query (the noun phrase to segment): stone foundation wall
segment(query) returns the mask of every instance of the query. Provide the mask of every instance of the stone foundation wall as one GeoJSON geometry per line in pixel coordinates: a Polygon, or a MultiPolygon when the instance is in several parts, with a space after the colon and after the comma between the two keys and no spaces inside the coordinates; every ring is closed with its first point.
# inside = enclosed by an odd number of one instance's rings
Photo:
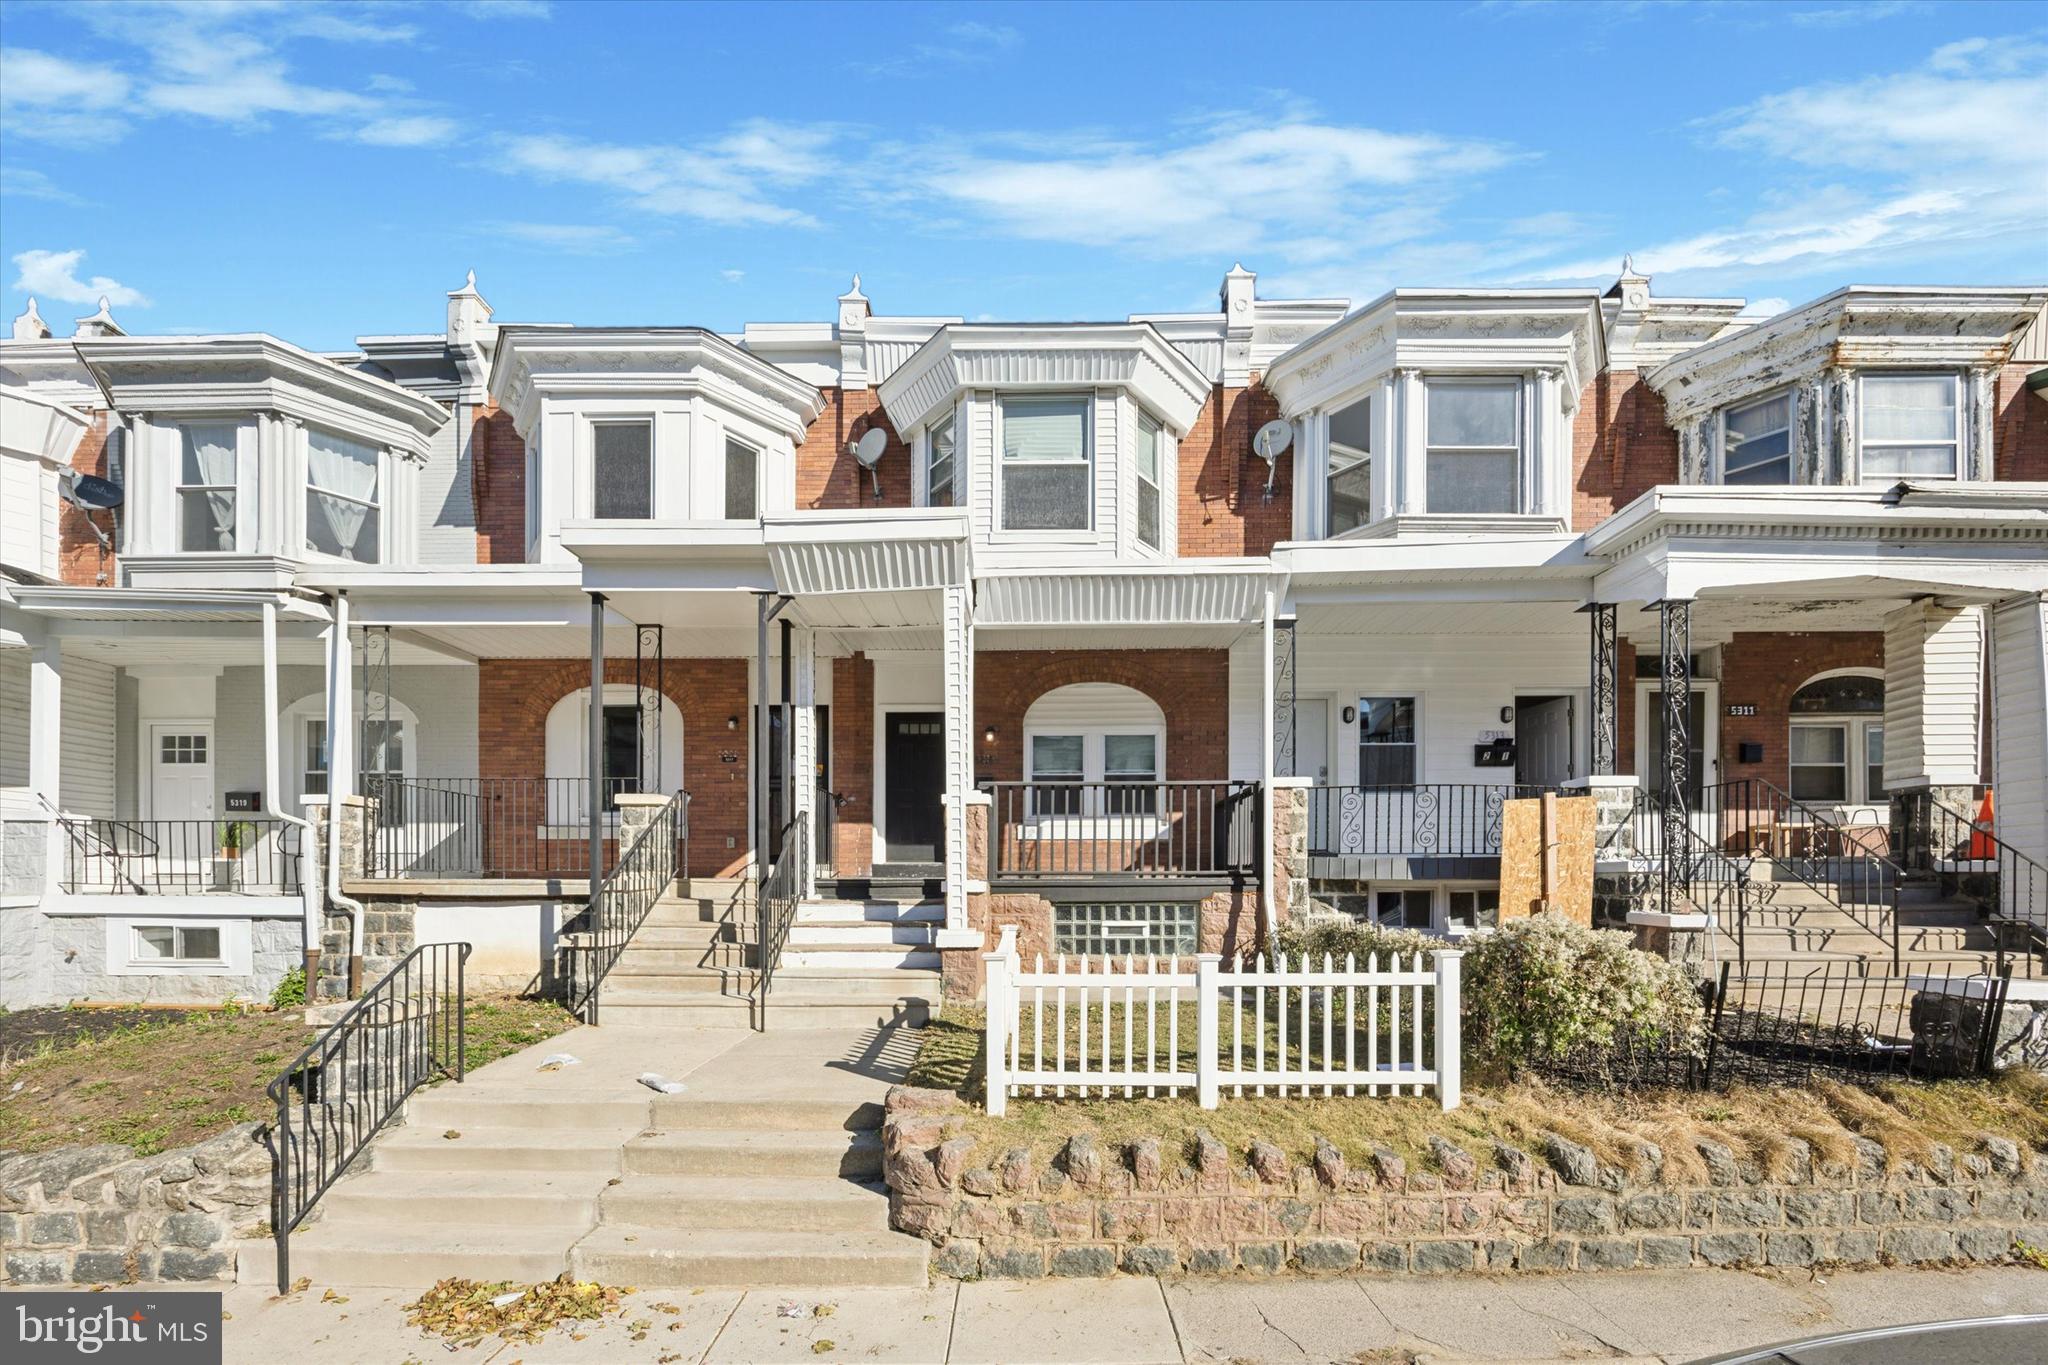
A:
{"type": "Polygon", "coordinates": [[[2048,1156],[1994,1136],[1966,1155],[1940,1148],[1927,1166],[1891,1162],[1878,1144],[1861,1140],[1855,1166],[1833,1166],[1805,1148],[1775,1177],[1713,1142],[1698,1143],[1705,1181],[1671,1175],[1663,1153],[1646,1143],[1628,1171],[1604,1163],[1587,1149],[1552,1135],[1537,1153],[1504,1146],[1469,1152],[1436,1137],[1427,1171],[1386,1150],[1345,1154],[1323,1140],[1305,1162],[1264,1141],[1237,1152],[1201,1132],[1181,1150],[1147,1138],[1114,1149],[1077,1136],[1047,1165],[1022,1146],[991,1155],[966,1134],[969,1111],[949,1092],[897,1088],[890,1093],[883,1138],[893,1226],[933,1242],[935,1271],[953,1278],[1370,1271],[1427,1273],[1627,1269],[1638,1267],[1993,1262],[2012,1256],[2017,1241],[2048,1247],[2048,1156]]]}
{"type": "Polygon", "coordinates": [[[252,1121],[195,1146],[141,1159],[119,1144],[66,1149],[0,1158],[0,1257],[12,1286],[232,1279],[234,1269],[233,1241],[253,1234],[270,1216],[271,1155],[260,1139],[261,1125],[252,1121]]]}

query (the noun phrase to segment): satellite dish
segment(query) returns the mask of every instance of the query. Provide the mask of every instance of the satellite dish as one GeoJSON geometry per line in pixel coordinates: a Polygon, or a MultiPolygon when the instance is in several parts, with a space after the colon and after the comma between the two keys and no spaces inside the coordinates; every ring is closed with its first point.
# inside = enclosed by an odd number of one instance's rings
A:
{"type": "Polygon", "coordinates": [[[83,510],[92,511],[118,509],[124,502],[124,492],[121,486],[103,478],[84,474],[74,474],[61,490],[66,501],[83,510]]]}
{"type": "Polygon", "coordinates": [[[859,465],[870,472],[875,497],[879,500],[881,493],[877,466],[888,444],[888,434],[879,427],[870,427],[852,446],[852,452],[859,465]]]}
{"type": "Polygon", "coordinates": [[[1253,454],[1268,464],[1268,474],[1264,496],[1270,500],[1273,494],[1277,475],[1277,457],[1288,449],[1292,442],[1293,428],[1289,422],[1276,419],[1266,423],[1255,433],[1252,443],[1253,454]]]}

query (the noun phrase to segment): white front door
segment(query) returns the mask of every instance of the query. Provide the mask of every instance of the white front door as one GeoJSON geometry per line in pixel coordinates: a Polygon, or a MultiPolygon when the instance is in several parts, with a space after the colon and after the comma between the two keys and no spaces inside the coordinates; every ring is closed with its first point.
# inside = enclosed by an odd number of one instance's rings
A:
{"type": "Polygon", "coordinates": [[[211,725],[168,722],[152,725],[150,740],[150,775],[148,819],[158,821],[209,821],[214,811],[213,750],[211,725]]]}
{"type": "MultiPolygon", "coordinates": [[[[1330,699],[1325,697],[1300,697],[1295,706],[1294,760],[1291,775],[1310,779],[1317,787],[1327,787],[1331,781],[1330,746],[1330,699]]],[[[1309,799],[1311,849],[1326,848],[1330,811],[1330,795],[1311,792],[1309,799]]]]}

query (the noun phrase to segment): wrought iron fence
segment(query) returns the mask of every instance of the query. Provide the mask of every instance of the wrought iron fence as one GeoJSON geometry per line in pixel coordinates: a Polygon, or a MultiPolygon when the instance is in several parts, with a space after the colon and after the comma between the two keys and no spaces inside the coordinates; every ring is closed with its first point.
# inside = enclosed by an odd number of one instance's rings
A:
{"type": "MultiPolygon", "coordinates": [[[[363,793],[373,800],[364,875],[371,878],[543,878],[589,874],[589,823],[591,782],[586,778],[399,778],[366,773],[362,780],[363,793]]],[[[604,813],[614,811],[616,796],[641,791],[637,778],[621,777],[599,782],[604,813]]],[[[605,871],[616,863],[615,840],[607,839],[605,871]]]]}
{"type": "Polygon", "coordinates": [[[633,840],[570,931],[574,941],[568,954],[567,987],[569,1009],[587,1022],[597,1023],[600,986],[656,902],[669,893],[679,873],[688,867],[689,793],[675,793],[633,840]]]}
{"type": "Polygon", "coordinates": [[[277,1111],[269,1136],[273,1157],[272,1228],[280,1293],[290,1286],[289,1234],[417,1087],[437,1073],[463,1080],[466,1039],[465,963],[472,946],[467,943],[435,943],[418,947],[371,987],[267,1085],[266,1092],[277,1111]]]}
{"type": "Polygon", "coordinates": [[[2000,967],[2011,961],[2017,975],[2048,975],[2048,869],[1999,838],[1992,823],[1981,822],[1936,800],[1930,792],[1898,798],[1901,832],[1900,860],[1909,870],[1938,877],[1944,890],[1974,902],[1990,917],[1988,927],[1997,939],[2000,967]]]}
{"type": "Polygon", "coordinates": [[[1002,881],[1083,878],[1135,881],[1203,877],[1255,880],[1258,876],[1261,798],[1258,783],[1235,781],[1176,781],[1168,782],[996,782],[983,785],[991,795],[991,876],[1002,881]]]}
{"type": "Polygon", "coordinates": [[[1320,786],[1309,789],[1310,856],[1409,856],[1413,857],[1494,856],[1500,855],[1505,805],[1508,800],[1540,796],[1548,789],[1542,786],[1440,783],[1386,786],[1320,786]]]}
{"type": "Polygon", "coordinates": [[[299,892],[301,832],[296,824],[272,819],[183,820],[118,820],[65,816],[59,821],[66,835],[66,859],[60,885],[69,893],[156,895],[237,894],[287,895],[299,892]]]}
{"type": "Polygon", "coordinates": [[[767,1024],[767,1007],[775,970],[803,898],[808,877],[812,831],[809,823],[799,816],[786,823],[780,832],[779,851],[765,879],[758,907],[756,983],[756,1026],[765,1032],[767,1024]]]}

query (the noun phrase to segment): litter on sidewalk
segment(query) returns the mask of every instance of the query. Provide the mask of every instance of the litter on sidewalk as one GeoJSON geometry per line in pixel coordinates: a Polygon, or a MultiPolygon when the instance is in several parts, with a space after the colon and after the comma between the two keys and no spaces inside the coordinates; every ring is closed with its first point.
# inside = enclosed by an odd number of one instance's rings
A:
{"type": "Polygon", "coordinates": [[[538,1071],[556,1071],[566,1067],[580,1064],[580,1059],[569,1053],[555,1053],[546,1057],[538,1067],[538,1071]]]}
{"type": "Polygon", "coordinates": [[[643,1073],[637,1078],[639,1083],[651,1089],[664,1094],[680,1094],[685,1092],[686,1086],[682,1082],[669,1079],[656,1073],[643,1073]]]}

